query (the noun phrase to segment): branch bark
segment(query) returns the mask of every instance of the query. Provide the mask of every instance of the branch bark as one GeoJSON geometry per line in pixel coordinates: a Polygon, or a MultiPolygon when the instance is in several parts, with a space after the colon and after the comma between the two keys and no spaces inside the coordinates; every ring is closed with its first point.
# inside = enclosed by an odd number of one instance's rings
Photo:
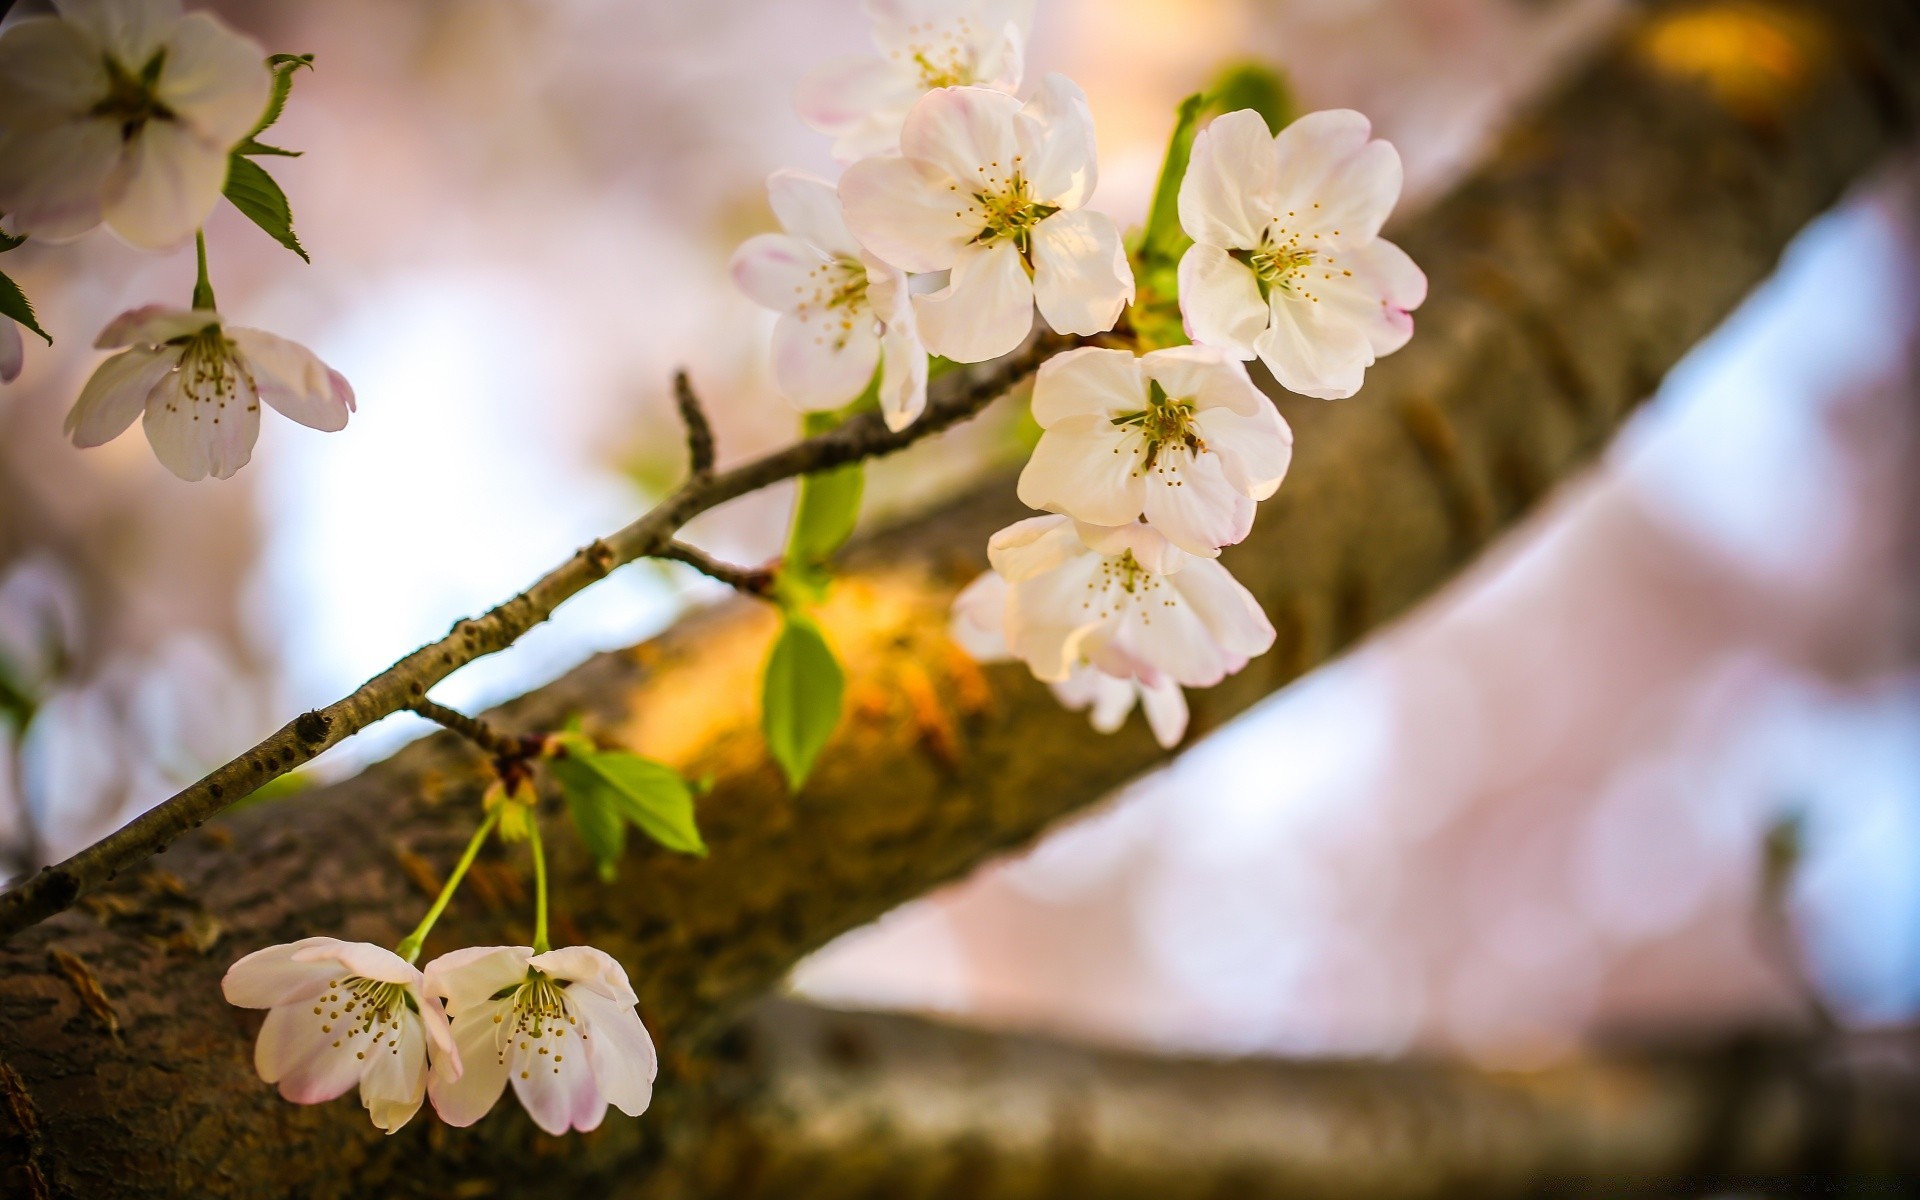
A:
{"type": "MultiPolygon", "coordinates": [[[[1004,476],[856,551],[821,620],[849,668],[849,715],[802,796],[789,796],[765,756],[749,700],[774,621],[763,604],[728,604],[634,650],[604,656],[488,717],[504,733],[538,732],[580,713],[594,731],[716,781],[701,814],[713,858],[700,862],[637,849],[609,891],[572,840],[554,829],[556,940],[599,944],[628,964],[662,1052],[662,1085],[652,1114],[562,1142],[540,1137],[510,1103],[472,1130],[449,1130],[425,1114],[392,1139],[379,1137],[349,1100],[305,1109],[283,1103],[251,1073],[252,1017],[221,1004],[216,981],[237,954],[315,932],[393,943],[428,899],[410,880],[459,854],[487,776],[479,755],[447,735],[423,741],[352,781],[239,813],[180,842],[162,861],[0,948],[0,1168],[54,1196],[460,1194],[596,1194],[615,1180],[639,1188],[709,1136],[730,1016],[774,984],[800,954],[1014,845],[1164,759],[1140,726],[1101,738],[1016,667],[976,668],[943,635],[951,594],[980,566],[986,536],[1022,513],[1004,476]]],[[[1791,235],[1911,132],[1920,103],[1920,36],[1909,0],[1779,1],[1710,10],[1725,19],[1780,23],[1738,91],[1719,76],[1728,42],[1695,64],[1666,10],[1655,10],[1518,128],[1448,200],[1395,233],[1433,280],[1414,343],[1375,369],[1363,394],[1340,404],[1280,399],[1299,439],[1293,474],[1228,564],[1264,604],[1281,635],[1275,651],[1193,701],[1195,732],[1211,729],[1428,595],[1554,483],[1582,467],[1672,364],[1766,274],[1791,235]]],[[[427,950],[524,938],[515,870],[489,852],[427,950]]],[[[778,454],[754,467],[760,475],[799,468],[778,454]]]]}

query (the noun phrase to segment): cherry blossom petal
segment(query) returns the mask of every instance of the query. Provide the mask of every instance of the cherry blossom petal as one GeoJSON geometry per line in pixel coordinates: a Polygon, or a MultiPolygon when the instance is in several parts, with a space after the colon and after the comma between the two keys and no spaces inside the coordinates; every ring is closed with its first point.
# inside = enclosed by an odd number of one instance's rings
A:
{"type": "Polygon", "coordinates": [[[576,1046],[567,1046],[577,1052],[572,1054],[561,1053],[559,1062],[553,1062],[554,1054],[538,1054],[531,1050],[509,1054],[508,1079],[522,1105],[537,1126],[550,1135],[563,1135],[571,1128],[588,1131],[599,1126],[607,1104],[599,1091],[589,1059],[591,1052],[579,1052],[576,1046]]]}
{"type": "Polygon", "coordinates": [[[1259,356],[1283,387],[1303,395],[1327,399],[1345,398],[1357,392],[1364,382],[1365,369],[1373,363],[1374,355],[1366,328],[1355,322],[1348,308],[1292,298],[1276,289],[1270,298],[1271,326],[1255,343],[1259,356]]]}
{"type": "Polygon", "coordinates": [[[173,371],[178,359],[177,351],[156,352],[142,347],[118,353],[102,362],[89,379],[65,421],[64,430],[78,448],[89,448],[105,444],[122,434],[143,411],[153,390],[173,371]]]}
{"type": "Polygon", "coordinates": [[[763,233],[750,238],[737,249],[730,262],[730,272],[740,290],[760,305],[778,312],[790,312],[806,300],[815,291],[813,274],[825,261],[824,256],[800,238],[780,233],[763,233]]]}
{"type": "Polygon", "coordinates": [[[155,89],[159,99],[207,142],[223,154],[249,134],[263,114],[271,94],[273,80],[261,47],[207,12],[194,12],[176,23],[167,37],[164,67],[155,89]]]}
{"type": "Polygon", "coordinates": [[[193,334],[220,323],[219,315],[212,310],[179,308],[163,305],[148,305],[123,312],[105,327],[94,343],[95,349],[111,349],[127,346],[153,346],[193,334]]]}
{"type": "Polygon", "coordinates": [[[949,286],[938,293],[914,297],[913,302],[921,337],[928,350],[958,362],[971,363],[997,358],[1017,348],[1030,332],[1033,320],[1034,288],[1017,247],[1011,241],[1004,240],[965,248],[955,262],[949,286]]]}
{"type": "Polygon", "coordinates": [[[1089,598],[1103,597],[1105,563],[1102,557],[1081,552],[1054,569],[1022,580],[1005,619],[1009,646],[1039,680],[1046,682],[1064,681],[1083,657],[1083,644],[1113,615],[1105,609],[1088,607],[1089,598]]]}
{"type": "Polygon", "coordinates": [[[228,168],[228,147],[202,138],[179,122],[149,121],[127,147],[105,182],[103,214],[108,225],[127,242],[141,249],[160,250],[175,247],[193,235],[220,199],[228,168]]]}
{"type": "Polygon", "coordinates": [[[1145,449],[1136,430],[1114,426],[1108,418],[1098,415],[1076,415],[1059,419],[1044,431],[1018,481],[1019,500],[1029,507],[1068,514],[1080,520],[1099,525],[1120,525],[1138,518],[1148,486],[1140,468],[1145,449]]]}
{"type": "Polygon", "coordinates": [[[1271,497],[1283,481],[1290,464],[1293,440],[1290,428],[1272,404],[1262,396],[1259,409],[1253,416],[1244,416],[1225,408],[1214,408],[1197,413],[1193,420],[1212,455],[1218,456],[1228,481],[1255,502],[1271,497]]]}
{"type": "Polygon", "coordinates": [[[1135,295],[1134,279],[1122,239],[1113,221],[1104,214],[1086,211],[1063,211],[1043,220],[1033,232],[1033,292],[1043,317],[1059,333],[1090,335],[1112,329],[1122,311],[1135,295]]]}
{"type": "Polygon", "coordinates": [[[391,1135],[403,1126],[416,1114],[424,1098],[428,1071],[425,1027],[419,1014],[404,1008],[398,1015],[400,1030],[394,1045],[383,1044],[368,1051],[360,1081],[360,1097],[374,1125],[391,1135]]]}
{"type": "MultiPolygon", "coordinates": [[[[423,994],[446,1000],[447,1008],[457,1022],[466,1011],[489,1002],[495,993],[524,981],[533,952],[528,946],[493,946],[489,947],[465,947],[440,956],[428,964],[424,971],[423,994]]],[[[467,1062],[467,1054],[462,1048],[462,1061],[467,1062]]]]}
{"type": "Polygon", "coordinates": [[[100,57],[100,46],[80,28],[62,19],[42,16],[23,19],[0,34],[0,137],[21,130],[46,131],[49,127],[82,120],[107,90],[107,81],[100,57]]]}
{"type": "Polygon", "coordinates": [[[1010,20],[990,32],[983,21],[975,46],[975,85],[1012,93],[1018,90],[1024,71],[1025,50],[1028,34],[1019,21],[1010,20]]]}
{"type": "Polygon", "coordinates": [[[1136,690],[1133,680],[1115,678],[1084,665],[1073,670],[1067,679],[1049,685],[1057,700],[1069,711],[1089,710],[1090,723],[1097,732],[1110,734],[1120,729],[1135,702],[1136,690]]]}
{"type": "Polygon", "coordinates": [[[1183,738],[1189,719],[1189,709],[1180,685],[1169,680],[1155,684],[1137,683],[1140,704],[1157,742],[1164,749],[1173,749],[1183,738]]]}
{"type": "Polygon", "coordinates": [[[1169,578],[1173,586],[1224,649],[1241,662],[1266,652],[1274,641],[1275,631],[1254,596],[1215,560],[1196,560],[1169,578]]]}
{"type": "Polygon", "coordinates": [[[785,397],[804,410],[839,408],[859,397],[871,380],[880,358],[881,344],[869,316],[847,323],[831,311],[810,310],[807,314],[785,313],[776,321],[772,343],[773,370],[776,382],[785,397]]]}
{"type": "Polygon", "coordinates": [[[1211,453],[1192,454],[1185,446],[1164,446],[1144,481],[1142,502],[1134,513],[1144,513],[1147,523],[1182,550],[1200,557],[1214,557],[1222,546],[1238,543],[1248,535],[1254,518],[1254,501],[1225,477],[1220,457],[1211,453]]]}
{"type": "Polygon", "coordinates": [[[628,1116],[639,1117],[649,1106],[658,1065],[655,1047],[632,1002],[623,1002],[577,986],[569,990],[569,1002],[576,1007],[587,1035],[587,1060],[601,1096],[628,1116]]]}
{"type": "Polygon", "coordinates": [[[852,162],[897,149],[901,126],[914,101],[923,92],[914,73],[868,55],[834,59],[808,73],[799,83],[794,103],[801,120],[817,131],[836,138],[832,153],[840,162],[852,162]]]}
{"type": "Polygon", "coordinates": [[[957,595],[953,604],[950,633],[956,643],[978,662],[1000,661],[1010,657],[1005,629],[1008,595],[1006,582],[997,572],[989,570],[978,576],[957,595]]]}
{"type": "Polygon", "coordinates": [[[843,175],[839,188],[845,219],[861,245],[888,263],[906,271],[925,272],[949,269],[979,231],[981,225],[966,214],[969,197],[959,193],[955,181],[935,168],[906,158],[874,157],[854,163],[843,175]]]}
{"type": "Polygon", "coordinates": [[[1271,319],[1267,302],[1261,298],[1258,281],[1252,269],[1215,246],[1198,243],[1188,249],[1178,267],[1179,297],[1185,331],[1195,343],[1217,347],[1245,360],[1256,356],[1255,343],[1267,329],[1271,319]]]}
{"type": "Polygon", "coordinates": [[[1058,421],[1071,416],[1090,415],[1108,418],[1139,412],[1147,407],[1149,394],[1140,359],[1127,350],[1084,347],[1057,354],[1042,365],[1037,373],[1031,400],[1031,413],[1041,428],[1048,428],[1058,421]]]}
{"type": "Polygon", "coordinates": [[[1133,522],[1107,527],[1078,522],[1075,529],[1076,534],[1087,547],[1103,555],[1115,556],[1130,553],[1143,568],[1152,574],[1160,575],[1178,571],[1189,562],[1190,558],[1150,525],[1133,522]]]}
{"type": "Polygon", "coordinates": [[[929,366],[927,355],[918,337],[917,326],[910,304],[902,304],[903,312],[886,322],[882,335],[882,373],[879,398],[883,417],[889,429],[896,431],[909,427],[924,411],[927,403],[929,366]]]}
{"type": "Polygon", "coordinates": [[[908,159],[926,162],[971,191],[995,190],[1016,170],[1014,158],[1024,150],[1015,131],[1015,117],[1021,110],[1020,101],[1004,93],[975,87],[949,87],[932,90],[914,104],[901,131],[901,152],[908,159]]]}
{"type": "Polygon", "coordinates": [[[329,980],[338,978],[338,964],[331,961],[300,960],[295,957],[300,951],[337,944],[334,938],[310,937],[293,943],[270,946],[250,953],[231,965],[222,980],[222,994],[231,1005],[250,1008],[271,1008],[317,994],[324,990],[329,980]]]}
{"type": "Polygon", "coordinates": [[[1065,209],[1078,209],[1089,200],[1097,185],[1097,157],[1093,119],[1086,94],[1075,82],[1057,72],[1044,76],[1033,97],[1022,110],[1016,128],[1020,145],[1021,169],[1037,201],[1065,209]]]}
{"type": "Polygon", "coordinates": [[[1250,417],[1272,404],[1253,384],[1243,364],[1217,348],[1202,346],[1178,346],[1151,352],[1139,359],[1141,370],[1149,378],[1158,383],[1169,398],[1191,401],[1198,410],[1225,409],[1250,417]]]}
{"type": "Polygon", "coordinates": [[[1015,583],[1056,568],[1085,552],[1086,547],[1080,540],[1069,517],[1048,515],[1024,519],[999,531],[988,540],[988,556],[994,570],[1009,583],[1015,583]]]}
{"type": "MultiPolygon", "coordinates": [[[[1223,249],[1253,249],[1259,245],[1261,236],[1279,210],[1278,169],[1275,141],[1263,117],[1256,110],[1244,109],[1217,117],[1196,135],[1188,168],[1178,196],[1178,209],[1182,227],[1198,244],[1223,249]]],[[[1183,279],[1182,298],[1187,291],[1183,279]]]]}
{"type": "MultiPolygon", "coordinates": [[[[18,377],[23,367],[24,349],[19,327],[9,319],[0,316],[0,383],[9,383],[18,377]]],[[[129,412],[127,420],[128,425],[137,409],[129,412]]]]}
{"type": "Polygon", "coordinates": [[[181,17],[181,0],[56,0],[55,7],[62,19],[84,32],[94,45],[110,54],[126,67],[138,71],[160,48],[170,29],[181,17]]]}
{"type": "Polygon", "coordinates": [[[392,951],[372,943],[339,941],[326,938],[325,943],[299,948],[293,956],[297,962],[332,963],[349,974],[381,982],[399,983],[417,987],[422,979],[421,972],[392,951]]]}
{"type": "Polygon", "coordinates": [[[259,398],[289,418],[312,429],[328,432],[344,429],[355,406],[354,396],[346,381],[304,346],[264,331],[240,328],[228,331],[255,382],[259,398]]]}
{"type": "Polygon", "coordinates": [[[631,1006],[637,1002],[637,997],[620,962],[605,952],[591,946],[570,946],[536,955],[528,962],[533,968],[608,999],[631,1006]]]}
{"type": "Polygon", "coordinates": [[[5,210],[14,232],[54,242],[74,238],[96,227],[102,221],[102,193],[123,152],[119,130],[105,121],[90,120],[42,132],[14,132],[0,127],[0,208],[5,210]]]}
{"type": "Polygon", "coordinates": [[[767,184],[771,207],[785,230],[835,257],[858,258],[861,248],[846,226],[836,185],[802,171],[783,169],[770,174],[767,184]]]}
{"type": "Polygon", "coordinates": [[[367,1063],[345,1040],[324,1032],[321,1023],[306,1010],[297,1006],[281,1006],[270,1010],[256,1047],[256,1066],[264,1082],[277,1083],[281,1097],[296,1104],[326,1103],[344,1094],[359,1081],[367,1063]],[[269,1076],[267,1050],[270,1038],[274,1045],[272,1064],[279,1068],[275,1076],[269,1076]],[[343,1042],[339,1047],[331,1044],[336,1040],[343,1042]]]}
{"type": "Polygon", "coordinates": [[[448,1124],[459,1128],[471,1125],[495,1106],[507,1084],[508,1068],[499,1047],[499,1023],[493,1018],[504,1015],[511,1005],[507,1000],[483,1001],[455,1011],[450,1031],[463,1070],[457,1075],[445,1069],[438,1059],[431,1065],[427,1090],[438,1116],[448,1124]]]}
{"type": "MultiPolygon", "coordinates": [[[[1150,619],[1138,604],[1128,608],[1110,637],[1088,644],[1086,657],[1093,666],[1114,675],[1146,674],[1157,681],[1171,680],[1188,687],[1211,687],[1245,662],[1234,660],[1190,606],[1181,602],[1176,593],[1169,593],[1164,579],[1146,598],[1151,607],[1150,619]]],[[[1200,560],[1206,565],[1215,565],[1209,560],[1200,560]]]]}
{"type": "Polygon", "coordinates": [[[1279,169],[1274,213],[1293,228],[1323,231],[1339,230],[1349,248],[1373,238],[1397,202],[1402,188],[1402,168],[1398,152],[1386,141],[1372,140],[1369,120],[1353,110],[1327,110],[1304,115],[1281,132],[1275,142],[1279,169]]]}
{"type": "Polygon", "coordinates": [[[1405,345],[1414,332],[1411,314],[1426,298],[1427,280],[1420,268],[1396,244],[1377,238],[1363,246],[1346,251],[1338,260],[1352,275],[1336,275],[1315,284],[1323,304],[1363,330],[1375,357],[1388,355],[1405,345]]]}

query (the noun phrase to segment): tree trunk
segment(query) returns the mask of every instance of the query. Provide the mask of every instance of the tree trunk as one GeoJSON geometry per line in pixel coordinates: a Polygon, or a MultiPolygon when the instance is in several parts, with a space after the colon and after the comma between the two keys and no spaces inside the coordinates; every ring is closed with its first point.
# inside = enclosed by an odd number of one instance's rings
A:
{"type": "MultiPolygon", "coordinates": [[[[856,551],[821,620],[849,668],[848,716],[803,794],[790,797],[761,747],[754,696],[773,620],[755,604],[725,605],[633,650],[601,656],[494,715],[510,731],[548,730],[577,712],[599,733],[717,781],[700,814],[713,856],[702,862],[636,849],[607,888],[556,822],[556,941],[591,941],[627,964],[663,1054],[655,1110],[567,1140],[541,1137],[510,1102],[472,1130],[449,1130],[425,1114],[393,1138],[381,1137],[351,1100],[305,1108],[283,1103],[251,1070],[255,1015],[226,1007],[217,980],[240,953],[317,932],[393,944],[425,905],[421,884],[452,861],[475,822],[484,764],[446,735],[425,740],[354,779],[241,812],[182,841],[146,870],[0,949],[0,1185],[10,1197],[596,1194],[614,1181],[647,1191],[661,1164],[700,1150],[723,1103],[728,1023],[804,953],[1033,835],[1165,758],[1138,724],[1103,738],[1016,667],[976,668],[945,639],[950,596],[981,566],[987,535],[1023,515],[1004,476],[856,551]]],[[[1920,103],[1920,32],[1910,0],[1707,8],[1705,20],[1765,23],[1769,57],[1729,62],[1730,40],[1687,25],[1680,9],[1655,9],[1515,130],[1446,201],[1394,232],[1433,283],[1411,346],[1375,367],[1361,396],[1336,404],[1280,397],[1299,442],[1292,476],[1227,563],[1263,603],[1280,634],[1276,649],[1218,688],[1193,694],[1194,733],[1205,733],[1430,594],[1495,533],[1591,458],[1670,366],[1766,274],[1791,236],[1911,131],[1920,103]]],[[[525,940],[520,857],[489,852],[427,949],[525,940]]]]}

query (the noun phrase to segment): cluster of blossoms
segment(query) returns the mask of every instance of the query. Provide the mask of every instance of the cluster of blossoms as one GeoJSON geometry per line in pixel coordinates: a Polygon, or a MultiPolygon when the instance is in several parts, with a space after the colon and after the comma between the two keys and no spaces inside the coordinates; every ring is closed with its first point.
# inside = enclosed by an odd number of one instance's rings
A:
{"type": "Polygon", "coordinates": [[[1085,93],[1063,75],[1047,75],[1020,101],[1026,26],[1016,9],[986,0],[867,0],[881,57],[832,63],[802,84],[799,108],[848,164],[838,184],[782,170],[768,184],[783,232],[750,239],[733,258],[734,277],[751,298],[778,312],[772,362],[779,389],[802,409],[838,409],[873,387],[890,428],[909,426],[927,405],[926,353],[969,364],[1012,353],[1030,336],[1035,309],[1054,331],[1095,342],[1047,360],[1036,377],[1031,410],[1043,433],[1018,482],[1022,502],[1051,514],[1018,522],[990,539],[990,570],[956,600],[954,636],[979,658],[1017,658],[1104,732],[1118,728],[1137,701],[1162,745],[1177,744],[1188,722],[1183,688],[1212,686],[1270,646],[1275,634],[1252,595],[1215,560],[1250,532],[1257,504],[1280,487],[1292,455],[1291,431],[1244,365],[1257,357],[1285,388],[1332,399],[1355,394],[1369,365],[1407,342],[1426,279],[1403,252],[1377,235],[1402,189],[1399,155],[1354,111],[1313,112],[1275,135],[1253,109],[1223,114],[1198,133],[1178,196],[1178,221],[1193,243],[1178,263],[1179,306],[1189,345],[1151,347],[1121,320],[1135,296],[1133,266],[1114,221],[1086,207],[1098,182],[1094,127],[1085,93]]]}
{"type": "MultiPolygon", "coordinates": [[[[218,202],[241,153],[275,153],[251,140],[277,116],[274,75],[261,48],[208,13],[183,13],[178,0],[55,0],[55,14],[21,19],[0,35],[0,210],[10,227],[10,244],[32,237],[55,242],[78,237],[104,224],[133,247],[171,251],[193,238],[218,202]]],[[[100,336],[96,348],[123,350],[102,363],[67,417],[66,431],[78,447],[97,446],[119,435],[140,415],[157,458],[184,480],[229,477],[248,461],[257,436],[261,401],[312,429],[343,429],[355,402],[346,381],[299,345],[259,331],[226,328],[213,304],[202,245],[201,278],[191,310],[148,306],[121,315],[100,336]]],[[[0,317],[0,380],[11,381],[21,369],[21,336],[15,322],[0,317]]]]}
{"type": "Polygon", "coordinates": [[[467,1127],[491,1110],[509,1083],[536,1125],[551,1134],[597,1129],[609,1105],[636,1117],[648,1108],[657,1067],[653,1044],[636,1011],[636,997],[619,962],[597,949],[577,946],[542,952],[526,946],[471,947],[443,955],[421,970],[397,953],[372,944],[314,937],[253,952],[232,965],[223,980],[224,995],[235,1006],[269,1010],[256,1041],[255,1069],[289,1101],[308,1104],[330,1101],[356,1086],[374,1124],[390,1134],[411,1120],[427,1096],[447,1124],[467,1127]]]}

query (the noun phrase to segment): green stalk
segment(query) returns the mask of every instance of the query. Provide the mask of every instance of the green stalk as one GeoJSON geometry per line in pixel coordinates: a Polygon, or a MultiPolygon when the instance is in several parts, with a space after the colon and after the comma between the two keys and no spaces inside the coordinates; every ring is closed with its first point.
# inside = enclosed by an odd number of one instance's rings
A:
{"type": "MultiPolygon", "coordinates": [[[[448,904],[498,819],[498,810],[488,813],[470,840],[464,852],[432,906],[415,929],[396,948],[396,953],[410,964],[416,961],[426,938],[448,904]]],[[[544,891],[542,901],[544,907],[544,891]]]]}
{"type": "Polygon", "coordinates": [[[536,954],[547,953],[551,948],[548,938],[548,890],[545,858],[537,816],[532,816],[528,823],[530,847],[533,855],[536,894],[535,923],[533,946],[536,954]]]}
{"type": "Polygon", "coordinates": [[[192,296],[192,307],[197,310],[214,310],[217,306],[209,278],[206,245],[203,230],[196,230],[197,279],[192,296]]]}

